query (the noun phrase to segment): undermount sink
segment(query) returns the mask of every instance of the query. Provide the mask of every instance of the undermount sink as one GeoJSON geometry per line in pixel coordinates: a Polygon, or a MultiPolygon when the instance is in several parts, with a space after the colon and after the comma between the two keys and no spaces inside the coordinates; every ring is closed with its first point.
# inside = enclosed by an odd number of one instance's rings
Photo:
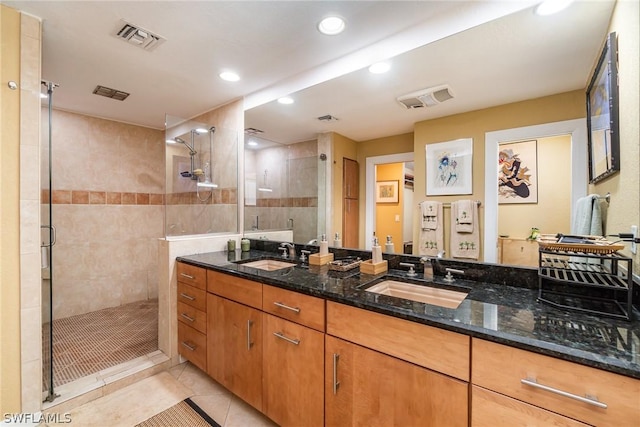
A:
{"type": "Polygon", "coordinates": [[[467,296],[469,292],[462,292],[403,282],[392,280],[385,280],[374,285],[366,289],[367,292],[390,296],[409,300],[453,309],[457,308],[460,304],[467,296]]]}
{"type": "Polygon", "coordinates": [[[270,259],[264,259],[244,263],[241,264],[244,266],[254,268],[267,271],[274,271],[278,270],[293,267],[297,264],[289,262],[270,259]]]}

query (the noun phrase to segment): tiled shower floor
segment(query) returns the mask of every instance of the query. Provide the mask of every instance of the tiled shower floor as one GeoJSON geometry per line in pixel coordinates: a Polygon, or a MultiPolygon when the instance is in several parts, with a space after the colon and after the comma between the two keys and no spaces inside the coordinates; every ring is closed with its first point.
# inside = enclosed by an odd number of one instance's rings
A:
{"type": "MultiPolygon", "coordinates": [[[[83,377],[120,364],[135,358],[146,355],[158,349],[158,299],[137,302],[53,321],[53,365],[54,387],[62,385],[83,377]]],[[[47,360],[48,342],[44,339],[44,360],[47,360]]],[[[48,322],[43,327],[43,336],[48,336],[48,322]]]]}

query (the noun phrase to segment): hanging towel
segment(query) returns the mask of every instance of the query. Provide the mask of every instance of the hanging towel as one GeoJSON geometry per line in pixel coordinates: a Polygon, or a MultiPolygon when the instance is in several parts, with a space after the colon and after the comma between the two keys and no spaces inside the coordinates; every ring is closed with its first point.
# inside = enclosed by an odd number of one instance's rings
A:
{"type": "Polygon", "coordinates": [[[571,233],[577,235],[583,235],[602,236],[603,234],[602,213],[598,194],[592,194],[577,200],[574,212],[572,224],[571,233]]]}
{"type": "Polygon", "coordinates": [[[478,204],[471,200],[460,200],[451,204],[451,208],[455,215],[452,220],[455,225],[456,232],[471,233],[474,229],[474,210],[473,206],[478,204]]]}
{"type": "Polygon", "coordinates": [[[436,230],[438,227],[439,217],[442,217],[438,213],[438,206],[442,206],[440,202],[430,201],[424,201],[420,203],[421,217],[421,230],[436,230]]]}
{"type": "Polygon", "coordinates": [[[429,221],[429,226],[436,224],[436,228],[426,228],[422,226],[420,231],[418,255],[435,256],[444,249],[444,238],[443,215],[443,206],[441,202],[422,202],[421,207],[421,211],[423,211],[425,203],[429,203],[434,205],[435,217],[435,221],[429,221]]]}
{"type": "MultiPolygon", "coordinates": [[[[470,224],[462,224],[463,227],[456,223],[461,209],[460,202],[451,202],[451,220],[450,241],[451,253],[453,258],[458,258],[479,259],[480,247],[479,227],[474,224],[475,221],[470,224]],[[462,228],[469,231],[460,231],[459,228],[462,228]]],[[[472,201],[471,208],[472,218],[478,218],[478,204],[472,201]]]]}

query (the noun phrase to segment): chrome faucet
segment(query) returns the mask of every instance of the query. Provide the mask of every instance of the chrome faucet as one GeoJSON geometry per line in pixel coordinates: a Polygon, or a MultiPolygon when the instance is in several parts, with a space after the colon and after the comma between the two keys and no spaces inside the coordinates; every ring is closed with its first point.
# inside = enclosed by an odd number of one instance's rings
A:
{"type": "Polygon", "coordinates": [[[437,270],[438,260],[443,258],[445,251],[439,251],[436,257],[423,257],[419,260],[424,266],[424,280],[434,280],[434,271],[437,270]]]}
{"type": "Polygon", "coordinates": [[[405,267],[409,267],[409,269],[406,276],[413,277],[417,275],[414,268],[414,264],[410,263],[407,263],[401,262],[397,265],[405,267]]]}
{"type": "MultiPolygon", "coordinates": [[[[288,248],[288,254],[289,258],[293,258],[292,259],[296,257],[296,253],[295,246],[292,244],[288,242],[284,242],[280,244],[281,249],[282,248],[288,248]]],[[[286,253],[287,252],[283,253],[283,257],[287,258],[286,257],[286,253]]]]}

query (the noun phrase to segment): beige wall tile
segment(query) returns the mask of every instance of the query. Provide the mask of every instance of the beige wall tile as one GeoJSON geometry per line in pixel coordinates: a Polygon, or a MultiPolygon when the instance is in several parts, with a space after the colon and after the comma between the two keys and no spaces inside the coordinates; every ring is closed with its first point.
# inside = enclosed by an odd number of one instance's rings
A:
{"type": "Polygon", "coordinates": [[[22,309],[31,308],[40,308],[41,298],[40,294],[41,290],[41,281],[40,277],[41,271],[41,258],[40,253],[21,254],[20,261],[21,267],[20,271],[21,277],[21,294],[20,301],[22,309]]]}
{"type": "Polygon", "coordinates": [[[34,413],[39,412],[42,406],[42,393],[41,389],[42,379],[42,370],[41,359],[38,359],[22,363],[22,407],[21,409],[22,413],[34,413]]]}
{"type": "Polygon", "coordinates": [[[21,254],[40,253],[40,206],[39,197],[34,200],[20,200],[20,250],[21,254]]]}
{"type": "MultiPolygon", "coordinates": [[[[23,38],[28,37],[40,40],[40,29],[41,23],[40,19],[26,14],[21,14],[21,34],[23,38]]],[[[37,65],[39,68],[39,63],[37,65]]]]}
{"type": "Polygon", "coordinates": [[[39,146],[21,145],[20,150],[20,198],[24,200],[35,200],[40,201],[40,172],[37,166],[39,163],[39,146]]]}
{"type": "Polygon", "coordinates": [[[31,308],[26,308],[21,310],[21,332],[22,336],[27,336],[31,339],[25,339],[21,340],[21,356],[23,363],[35,361],[39,362],[42,356],[41,350],[42,334],[42,329],[41,312],[40,307],[33,307],[31,308]]]}

